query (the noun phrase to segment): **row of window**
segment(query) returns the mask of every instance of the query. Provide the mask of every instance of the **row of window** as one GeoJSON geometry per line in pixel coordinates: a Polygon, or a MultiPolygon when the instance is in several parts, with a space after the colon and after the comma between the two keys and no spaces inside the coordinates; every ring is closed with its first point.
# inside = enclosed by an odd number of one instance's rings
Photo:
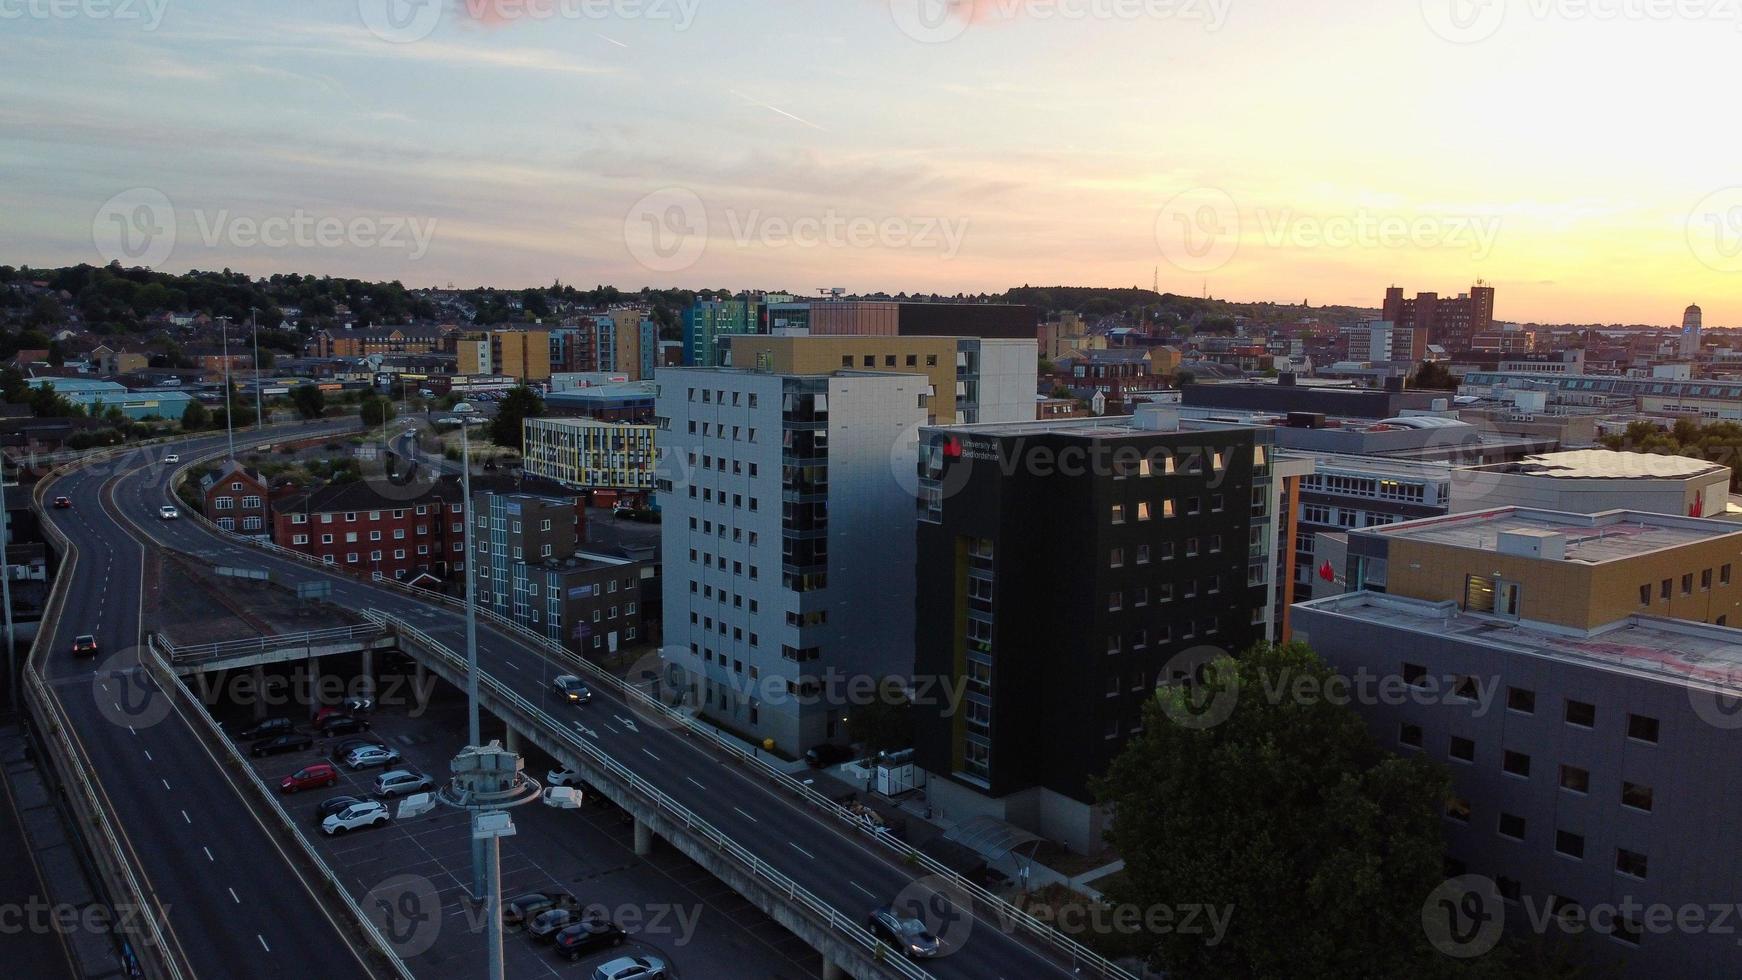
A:
{"type": "MultiPolygon", "coordinates": [[[[698,433],[704,437],[728,438],[728,426],[724,423],[698,422],[692,419],[688,424],[688,432],[693,435],[698,433]]],[[[752,444],[757,443],[757,428],[731,425],[729,439],[734,442],[741,441],[752,444]]]]}
{"type": "MultiPolygon", "coordinates": [[[[1148,586],[1134,588],[1130,591],[1132,608],[1144,608],[1150,604],[1151,591],[1148,586]]],[[[1166,603],[1174,599],[1174,583],[1158,583],[1154,589],[1155,602],[1166,603]]],[[[1221,593],[1222,578],[1219,574],[1208,576],[1202,580],[1204,595],[1217,595],[1221,593]]],[[[1108,612],[1119,612],[1125,608],[1126,591],[1116,590],[1109,593],[1108,612]]],[[[1200,579],[1193,578],[1184,582],[1180,597],[1186,599],[1196,598],[1199,592],[1200,579]]]]}
{"type": "MultiPolygon", "coordinates": [[[[1689,572],[1680,576],[1679,589],[1681,597],[1692,596],[1694,589],[1695,573],[1689,572]]],[[[1665,601],[1670,600],[1675,583],[1672,578],[1664,578],[1658,583],[1657,590],[1658,598],[1665,601]]],[[[1713,568],[1706,568],[1699,572],[1699,591],[1709,591],[1713,586],[1713,568]]],[[[1729,586],[1732,580],[1732,565],[1727,562],[1718,568],[1718,585],[1729,586]]],[[[1649,606],[1652,601],[1653,586],[1649,583],[1639,585],[1639,600],[1641,606],[1649,606]]]]}
{"type": "MultiPolygon", "coordinates": [[[[691,387],[687,389],[688,402],[696,402],[699,391],[702,404],[714,404],[727,405],[728,391],[717,389],[699,389],[691,387]]],[[[758,404],[758,396],[754,393],[745,394],[733,391],[729,393],[731,406],[736,407],[740,406],[742,400],[747,399],[747,407],[754,409],[758,404]]]]}
{"type": "MultiPolygon", "coordinates": [[[[311,515],[304,513],[294,513],[290,515],[290,523],[299,525],[308,523],[311,515]]],[[[338,512],[324,512],[317,515],[321,524],[333,524],[338,512]]],[[[359,520],[359,512],[344,512],[342,516],[345,523],[353,523],[359,520]]],[[[368,521],[379,521],[383,519],[384,511],[371,511],[366,513],[368,521]]],[[[429,505],[416,505],[414,512],[416,516],[426,516],[431,509],[429,505]]],[[[402,508],[391,511],[392,518],[396,520],[406,518],[407,510],[402,508]]],[[[457,514],[463,512],[460,503],[447,504],[449,512],[457,514]]],[[[435,509],[439,512],[442,505],[435,505],[435,509]]],[[[454,530],[459,531],[460,527],[457,523],[454,530]]]]}
{"type": "MultiPolygon", "coordinates": [[[[1627,713],[1627,734],[1630,739],[1650,744],[1658,744],[1661,723],[1654,717],[1633,713],[1627,713]]],[[[1570,698],[1563,698],[1563,720],[1574,727],[1590,729],[1595,727],[1597,715],[1596,705],[1570,698]]],[[[1531,715],[1536,714],[1537,696],[1533,690],[1517,687],[1507,687],[1507,709],[1517,713],[1531,715]]],[[[1413,687],[1426,687],[1430,683],[1425,666],[1406,662],[1401,665],[1404,682],[1413,687]]],[[[1452,684],[1454,695],[1474,701],[1477,694],[1476,681],[1471,677],[1461,677],[1452,684]]]]}
{"type": "MultiPolygon", "coordinates": [[[[734,608],[743,608],[745,603],[744,597],[736,593],[730,593],[724,588],[716,589],[710,585],[700,586],[700,593],[704,599],[715,600],[723,604],[729,597],[734,608]]],[[[748,603],[750,613],[756,615],[759,611],[759,602],[751,598],[748,603]]],[[[692,595],[698,593],[698,581],[690,580],[690,591],[692,595]]]]}
{"type": "MultiPolygon", "coordinates": [[[[877,355],[866,354],[862,356],[862,367],[867,368],[875,368],[877,364],[877,355]]],[[[897,355],[886,353],[883,357],[883,366],[887,368],[893,368],[897,366],[897,355]]],[[[841,355],[841,367],[845,369],[855,368],[854,355],[841,355]]],[[[915,354],[906,354],[905,359],[905,367],[919,367],[919,356],[915,354]]],[[[925,367],[938,367],[938,356],[934,354],[928,354],[924,356],[925,367]]]]}
{"type": "MultiPolygon", "coordinates": [[[[231,510],[236,509],[237,498],[228,496],[213,497],[214,510],[231,510]]],[[[241,508],[246,509],[259,509],[261,505],[261,497],[249,495],[241,498],[241,508]]]]}
{"type": "MultiPolygon", "coordinates": [[[[1150,543],[1135,545],[1134,554],[1135,565],[1141,566],[1151,564],[1153,551],[1150,543]]],[[[1109,550],[1109,569],[1122,569],[1125,564],[1125,548],[1116,547],[1109,550]]],[[[1171,541],[1163,541],[1154,547],[1160,552],[1160,559],[1164,561],[1171,560],[1175,557],[1175,544],[1171,541]]],[[[1195,557],[1199,555],[1201,538],[1195,536],[1184,539],[1186,557],[1195,557]]],[[[1219,533],[1207,537],[1208,553],[1219,554],[1223,549],[1223,538],[1219,533]]]]}
{"type": "MultiPolygon", "coordinates": [[[[1152,642],[1159,645],[1169,643],[1175,640],[1188,641],[1200,635],[1213,636],[1219,633],[1219,618],[1212,616],[1204,618],[1186,618],[1162,625],[1152,631],[1145,628],[1136,629],[1131,634],[1129,649],[1135,652],[1147,649],[1152,642]]],[[[1119,633],[1107,636],[1107,653],[1112,656],[1122,653],[1127,649],[1124,636],[1119,633]]]]}
{"type": "MultiPolygon", "coordinates": [[[[255,515],[242,519],[242,531],[258,531],[263,530],[263,519],[255,515]]],[[[236,519],[229,517],[218,518],[216,523],[222,530],[235,531],[237,527],[236,519]]]]}
{"type": "MultiPolygon", "coordinates": [[[[1163,518],[1172,518],[1181,513],[1187,516],[1195,516],[1203,512],[1204,498],[1200,496],[1190,496],[1178,499],[1166,498],[1159,501],[1159,506],[1153,506],[1149,501],[1140,501],[1129,512],[1134,513],[1136,521],[1145,522],[1150,520],[1158,513],[1163,518]]],[[[1120,525],[1127,523],[1128,507],[1124,504],[1111,504],[1111,524],[1120,525]]],[[[1225,496],[1219,493],[1209,495],[1209,510],[1215,514],[1225,510],[1225,496]]]]}
{"type": "MultiPolygon", "coordinates": [[[[1624,848],[1616,847],[1615,871],[1640,881],[1648,878],[1649,860],[1645,854],[1624,848]]],[[[1586,839],[1583,834],[1557,827],[1555,833],[1554,850],[1559,856],[1583,861],[1586,856],[1586,839]]],[[[1527,819],[1519,815],[1501,812],[1497,818],[1496,832],[1499,836],[1516,841],[1525,841],[1527,833],[1527,819]]],[[[1467,825],[1472,822],[1473,810],[1467,800],[1455,795],[1447,804],[1445,816],[1455,822],[1467,825]]]]}
{"type": "MultiPolygon", "coordinates": [[[[702,488],[699,495],[701,500],[705,503],[717,503],[723,506],[727,504],[728,498],[726,491],[722,490],[716,492],[710,488],[702,488]]],[[[730,495],[731,507],[740,508],[744,507],[746,498],[742,494],[734,493],[730,495]]],[[[759,512],[759,499],[753,496],[748,498],[748,511],[759,512]]],[[[698,487],[692,484],[688,487],[690,499],[698,499],[698,487]]]]}
{"type": "Polygon", "coordinates": [[[1425,484],[1403,482],[1398,480],[1347,476],[1332,474],[1315,474],[1301,477],[1301,490],[1305,492],[1322,492],[1346,496],[1360,496],[1404,502],[1423,503],[1427,496],[1425,484]]]}
{"type": "Polygon", "coordinates": [[[714,632],[723,637],[730,635],[734,642],[748,642],[751,647],[760,647],[759,634],[752,632],[747,633],[741,626],[730,626],[725,619],[716,620],[711,616],[701,616],[693,610],[690,614],[690,625],[699,625],[705,631],[714,632]]]}
{"type": "MultiPolygon", "coordinates": [[[[747,475],[752,478],[758,477],[759,473],[758,463],[744,464],[737,460],[730,460],[724,456],[716,457],[710,454],[703,454],[699,457],[701,469],[713,469],[723,473],[727,471],[729,462],[731,475],[747,475]]],[[[686,454],[689,465],[695,468],[698,464],[698,454],[689,450],[686,454]]]]}

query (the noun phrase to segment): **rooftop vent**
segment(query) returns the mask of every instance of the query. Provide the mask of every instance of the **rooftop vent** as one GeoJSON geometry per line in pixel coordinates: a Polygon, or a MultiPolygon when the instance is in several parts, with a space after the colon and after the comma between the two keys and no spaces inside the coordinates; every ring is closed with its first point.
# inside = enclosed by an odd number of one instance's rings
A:
{"type": "Polygon", "coordinates": [[[1500,532],[1497,542],[1497,550],[1499,554],[1543,559],[1562,560],[1566,558],[1567,537],[1562,533],[1545,530],[1520,529],[1500,532]]]}

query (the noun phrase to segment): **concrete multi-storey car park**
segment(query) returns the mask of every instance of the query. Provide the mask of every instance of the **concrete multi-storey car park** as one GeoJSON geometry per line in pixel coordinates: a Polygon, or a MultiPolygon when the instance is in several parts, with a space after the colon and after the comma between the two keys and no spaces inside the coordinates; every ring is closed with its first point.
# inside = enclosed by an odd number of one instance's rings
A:
{"type": "Polygon", "coordinates": [[[1350,532],[1344,576],[1358,591],[1304,603],[1293,610],[1294,631],[1344,676],[1400,680],[1401,697],[1385,697],[1383,682],[1355,704],[1382,745],[1445,762],[1457,793],[1445,820],[1453,868],[1493,879],[1516,928],[1530,929],[1533,912],[1557,936],[1564,921],[1541,911],[1556,908],[1568,917],[1601,912],[1597,930],[1581,933],[1593,960],[1624,960],[1627,976],[1735,976],[1742,967],[1736,931],[1666,926],[1691,908],[1711,923],[1721,905],[1733,916],[1742,859],[1726,842],[1742,830],[1742,804],[1730,787],[1742,773],[1742,728],[1732,710],[1742,695],[1742,631],[1730,626],[1742,613],[1742,533],[1733,524],[1630,511],[1583,515],[1505,508],[1350,532]]]}
{"type": "Polygon", "coordinates": [[[931,777],[928,793],[954,818],[989,814],[1088,852],[1097,846],[1105,815],[1092,808],[1088,785],[1139,727],[1144,705],[1174,657],[1199,646],[1239,651],[1268,636],[1274,587],[1268,543],[1276,536],[1277,475],[1268,428],[1206,424],[1183,432],[1170,412],[1151,410],[1132,418],[929,427],[922,431],[914,670],[916,678],[942,678],[942,689],[963,691],[964,702],[919,705],[916,750],[931,777]]]}
{"type": "Polygon", "coordinates": [[[730,369],[681,369],[660,372],[658,402],[663,530],[664,648],[671,682],[692,693],[695,708],[711,720],[793,754],[843,734],[844,706],[831,703],[830,688],[855,677],[907,676],[912,666],[913,473],[916,431],[926,421],[929,382],[923,375],[867,372],[797,375],[730,369]]]}

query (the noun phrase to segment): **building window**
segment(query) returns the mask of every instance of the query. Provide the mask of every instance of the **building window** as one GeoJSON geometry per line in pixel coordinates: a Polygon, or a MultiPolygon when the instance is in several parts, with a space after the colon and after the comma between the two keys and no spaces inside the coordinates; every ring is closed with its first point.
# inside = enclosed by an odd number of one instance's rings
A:
{"type": "Polygon", "coordinates": [[[1560,788],[1581,794],[1588,794],[1589,780],[1589,771],[1579,767],[1562,764],[1560,768],[1560,788]]]}
{"type": "Polygon", "coordinates": [[[1123,593],[1119,591],[1114,591],[1109,594],[1108,605],[1109,612],[1116,612],[1122,610],[1123,606],[1123,593]]]}
{"type": "Polygon", "coordinates": [[[1654,744],[1658,743],[1659,735],[1659,723],[1657,719],[1646,716],[1629,714],[1628,719],[1628,737],[1634,740],[1654,744]]]}
{"type": "Polygon", "coordinates": [[[1534,692],[1526,689],[1516,688],[1508,688],[1508,708],[1513,711],[1529,715],[1534,713],[1535,697],[1534,692]]]}
{"type": "Polygon", "coordinates": [[[1523,777],[1529,777],[1531,766],[1530,755],[1508,750],[1503,753],[1503,771],[1511,775],[1523,777]]]}
{"type": "Polygon", "coordinates": [[[1526,835],[1526,819],[1515,814],[1503,813],[1499,816],[1498,827],[1498,834],[1516,840],[1523,840],[1526,835]]]}
{"type": "Polygon", "coordinates": [[[1408,723],[1400,723],[1398,739],[1399,744],[1415,748],[1423,747],[1423,731],[1419,725],[1408,723]]]}
{"type": "Polygon", "coordinates": [[[1111,507],[1111,523],[1117,525],[1125,523],[1125,509],[1123,504],[1113,504],[1111,507]]]}
{"type": "Polygon", "coordinates": [[[1555,847],[1556,853],[1575,858],[1582,858],[1584,853],[1584,836],[1565,830],[1557,830],[1555,847]]]}
{"type": "Polygon", "coordinates": [[[1721,585],[1729,585],[1731,582],[1731,573],[1732,565],[1727,563],[1721,566],[1719,570],[1719,580],[1721,585]]]}
{"type": "Polygon", "coordinates": [[[1649,584],[1639,586],[1639,602],[1642,607],[1649,606],[1651,602],[1651,588],[1649,584]]]}
{"type": "Polygon", "coordinates": [[[1617,848],[1616,871],[1621,874],[1641,880],[1647,879],[1648,860],[1645,855],[1622,848],[1617,848]]]}
{"type": "Polygon", "coordinates": [[[1701,580],[1700,584],[1702,591],[1709,591],[1712,585],[1712,580],[1713,570],[1708,568],[1701,571],[1701,580]]]}
{"type": "Polygon", "coordinates": [[[1693,576],[1691,572],[1681,575],[1680,592],[1683,597],[1690,596],[1693,590],[1693,576]]]}
{"type": "Polygon", "coordinates": [[[1569,699],[1565,703],[1565,720],[1567,724],[1585,728],[1593,728],[1595,720],[1595,705],[1569,699]]]}
{"type": "Polygon", "coordinates": [[[1624,781],[1621,796],[1622,805],[1634,809],[1646,812],[1650,812],[1653,808],[1653,793],[1652,788],[1624,781]]]}
{"type": "Polygon", "coordinates": [[[1671,579],[1666,578],[1660,581],[1659,595],[1660,599],[1667,601],[1671,598],[1672,583],[1671,579]]]}
{"type": "Polygon", "coordinates": [[[1471,739],[1451,735],[1448,753],[1451,758],[1466,762],[1473,762],[1475,757],[1475,743],[1471,739]]]}
{"type": "Polygon", "coordinates": [[[1464,798],[1454,795],[1446,802],[1446,817],[1461,823],[1469,823],[1472,811],[1469,802],[1464,798]]]}
{"type": "Polygon", "coordinates": [[[1150,503],[1146,502],[1139,502],[1137,506],[1137,517],[1139,521],[1149,521],[1151,517],[1150,503]]]}
{"type": "Polygon", "coordinates": [[[1423,687],[1426,680],[1426,667],[1405,662],[1402,666],[1402,676],[1405,683],[1412,687],[1423,687]]]}
{"type": "Polygon", "coordinates": [[[1114,548],[1110,550],[1109,567],[1116,569],[1124,567],[1124,553],[1122,548],[1114,548]]]}

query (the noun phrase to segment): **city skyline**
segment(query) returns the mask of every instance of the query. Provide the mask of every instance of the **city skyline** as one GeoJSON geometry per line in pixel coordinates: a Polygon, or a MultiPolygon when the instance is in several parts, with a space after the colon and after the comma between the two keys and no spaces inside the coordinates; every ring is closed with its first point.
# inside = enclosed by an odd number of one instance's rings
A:
{"type": "Polygon", "coordinates": [[[927,8],[934,0],[869,0],[828,9],[789,3],[724,15],[697,0],[401,5],[399,0],[322,3],[292,19],[260,3],[158,2],[111,14],[35,15],[21,3],[0,46],[15,65],[0,152],[19,174],[0,195],[10,219],[3,263],[42,266],[94,262],[397,279],[408,285],[530,287],[555,281],[700,288],[760,284],[874,291],[998,292],[1026,282],[1149,285],[1158,268],[1162,291],[1260,301],[1375,306],[1389,282],[1455,295],[1480,278],[1500,289],[1500,321],[1677,324],[1677,310],[1699,301],[1714,325],[1739,322],[1727,303],[1742,268],[1742,190],[1724,164],[1733,134],[1709,123],[1695,100],[1667,96],[1718,89],[1729,33],[1707,18],[1580,18],[1551,4],[1513,10],[1498,24],[1446,19],[1439,2],[1311,13],[1274,2],[1157,4],[980,0],[965,15],[927,8]],[[76,86],[54,66],[84,63],[76,86]]]}

